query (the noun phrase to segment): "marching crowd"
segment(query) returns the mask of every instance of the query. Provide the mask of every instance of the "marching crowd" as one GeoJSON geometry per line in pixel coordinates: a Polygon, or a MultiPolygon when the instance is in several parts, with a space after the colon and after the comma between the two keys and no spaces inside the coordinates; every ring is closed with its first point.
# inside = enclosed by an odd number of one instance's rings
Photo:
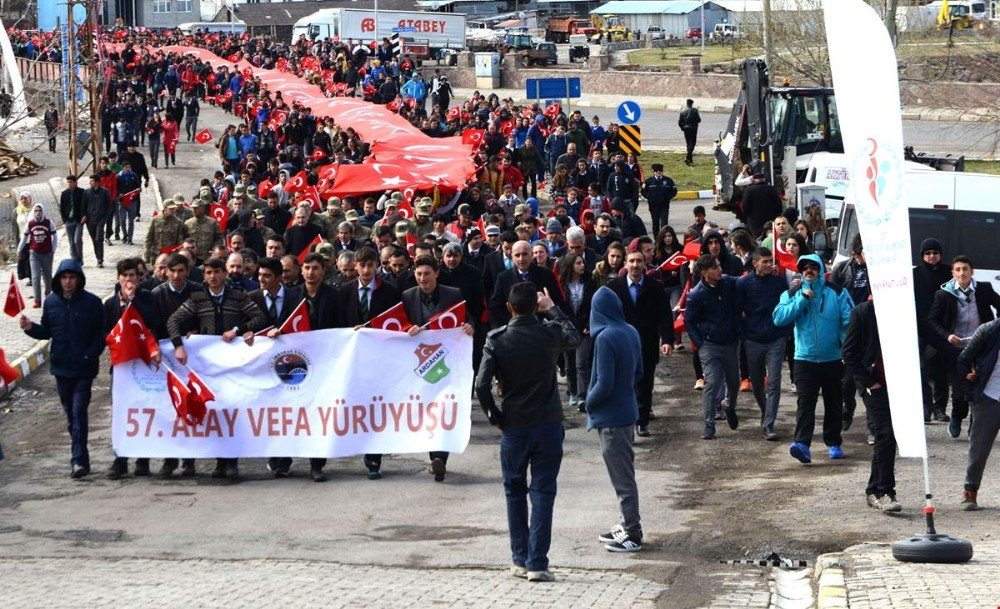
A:
{"type": "MultiPolygon", "coordinates": [[[[88,475],[87,406],[105,337],[131,303],[159,340],[171,340],[183,365],[185,337],[192,333],[249,341],[263,329],[273,336],[301,302],[307,303],[311,330],[358,327],[401,302],[415,326],[464,300],[467,308],[466,332],[473,336],[477,394],[490,422],[504,430],[501,452],[516,566],[534,574],[547,571],[547,537],[526,525],[527,466],[535,458],[548,464],[530,486],[534,513],[549,529],[561,448],[562,401],[556,385],[556,366],[566,379],[567,403],[600,432],[602,452],[621,504],[622,523],[600,539],[613,551],[634,551],[642,545],[632,458],[633,435],[651,436],[655,369],[661,357],[686,348],[681,338],[688,333],[696,390],[701,392],[702,439],[715,440],[717,421],[738,429],[738,396],[746,391],[759,409],[761,435],[770,442],[782,437],[777,423],[784,361],[798,402],[789,454],[802,463],[811,463],[816,407],[821,394],[824,404],[822,438],[831,459],[844,459],[842,433],[852,426],[857,396],[861,395],[874,456],[866,494],[869,506],[898,512],[894,476],[895,447],[863,244],[856,236],[850,258],[833,267],[820,211],[812,207],[801,220],[759,173],[745,172],[736,183],[745,189],[739,221],[723,228],[708,221],[702,206],[682,231],[671,225],[670,204],[678,189],[657,163],[647,176],[636,158],[621,151],[615,131],[575,113],[478,95],[454,108],[447,79],[436,74],[428,83],[412,60],[392,56],[387,41],[373,48],[330,39],[286,45],[265,38],[146,32],[123,40],[103,110],[106,156],[83,188],[69,175],[59,211],[73,255],[58,265],[40,324],[22,317],[22,327],[34,338],[53,338],[51,367],[70,423],[73,478],[88,475]],[[239,71],[178,55],[139,53],[134,44],[204,46],[220,56],[298,73],[332,95],[355,94],[391,107],[433,137],[481,128],[475,173],[459,191],[376,191],[357,196],[324,196],[324,209],[287,185],[300,172],[316,186],[322,165],[363,162],[370,149],[351,128],[292,104],[239,71]],[[174,162],[182,122],[189,142],[198,138],[199,99],[239,114],[216,141],[220,166],[187,193],[177,193],[149,220],[143,253],[118,262],[116,294],[102,303],[85,290],[83,230],[89,231],[98,268],[106,245],[131,243],[135,221],[141,220],[137,193],[150,174],[137,144],[148,138],[153,167],[163,140],[165,165],[174,162]],[[651,233],[636,212],[643,198],[650,209],[651,233]]],[[[1000,374],[993,375],[1000,341],[994,320],[1000,299],[988,283],[972,279],[973,261],[958,255],[948,263],[938,240],[927,238],[914,271],[926,420],[947,422],[950,436],[957,439],[967,418],[970,450],[963,508],[974,509],[982,473],[999,425],[1000,374]]],[[[22,231],[31,261],[37,307],[58,236],[43,207],[27,201],[33,217],[22,231]]],[[[159,475],[196,475],[194,460],[165,459],[159,475]]],[[[239,479],[238,460],[218,458],[212,477],[239,479]]],[[[430,470],[438,482],[446,477],[448,453],[430,453],[430,470]]],[[[275,477],[288,476],[292,460],[275,455],[267,465],[275,477]]],[[[381,455],[363,456],[370,479],[381,478],[381,455]]],[[[312,480],[325,481],[325,458],[309,459],[312,480]]],[[[128,473],[128,460],[116,457],[108,475],[115,480],[128,473]]],[[[133,474],[151,475],[149,459],[136,459],[133,474]]]]}

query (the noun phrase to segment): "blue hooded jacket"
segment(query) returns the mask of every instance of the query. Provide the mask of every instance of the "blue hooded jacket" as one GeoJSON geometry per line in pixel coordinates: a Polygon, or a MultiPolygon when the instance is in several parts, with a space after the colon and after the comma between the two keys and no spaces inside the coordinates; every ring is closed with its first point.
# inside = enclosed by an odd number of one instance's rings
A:
{"type": "Polygon", "coordinates": [[[626,322],[621,302],[617,295],[608,287],[600,287],[593,297],[590,318],[590,331],[594,341],[593,360],[590,387],[586,399],[586,409],[588,413],[588,429],[623,427],[634,424],[638,419],[638,408],[635,387],[642,375],[641,345],[638,331],[626,322]]]}
{"type": "Polygon", "coordinates": [[[86,282],[81,265],[73,259],[64,259],[59,265],[53,279],[52,292],[44,301],[41,323],[34,323],[26,333],[30,337],[41,340],[51,339],[50,352],[50,371],[54,376],[73,378],[94,378],[98,373],[100,356],[105,348],[104,319],[104,307],[99,297],[84,290],[86,282]],[[60,278],[65,273],[76,273],[80,278],[77,289],[71,298],[64,298],[60,278]]]}
{"type": "Polygon", "coordinates": [[[780,327],[794,324],[795,359],[816,363],[840,360],[853,305],[851,297],[846,290],[839,291],[824,281],[825,265],[815,253],[800,257],[799,262],[809,260],[820,265],[820,273],[812,286],[804,279],[801,288],[794,293],[785,291],[772,315],[774,324],[780,327]],[[804,292],[810,288],[814,294],[812,298],[806,298],[804,292]]]}

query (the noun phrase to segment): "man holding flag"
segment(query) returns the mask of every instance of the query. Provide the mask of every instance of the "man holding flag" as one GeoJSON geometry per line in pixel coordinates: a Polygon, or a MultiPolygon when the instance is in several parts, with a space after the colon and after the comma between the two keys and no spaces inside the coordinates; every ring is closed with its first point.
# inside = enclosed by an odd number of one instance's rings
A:
{"type": "MultiPolygon", "coordinates": [[[[413,271],[417,286],[405,290],[402,295],[402,301],[408,318],[412,324],[409,333],[413,337],[444,314],[460,308],[462,313],[456,315],[454,324],[446,327],[461,327],[470,338],[474,333],[473,325],[469,323],[465,315],[465,301],[460,289],[438,284],[439,268],[437,260],[430,256],[421,256],[415,261],[413,271]]],[[[442,451],[430,452],[431,466],[435,481],[440,482],[444,481],[449,453],[442,451]]]]}
{"type": "Polygon", "coordinates": [[[34,323],[23,314],[20,318],[20,326],[27,335],[38,340],[51,340],[50,371],[55,377],[61,404],[66,414],[71,441],[71,478],[78,479],[90,474],[90,460],[87,445],[89,420],[88,415],[92,383],[99,370],[99,358],[105,347],[102,319],[104,315],[102,304],[97,296],[85,290],[86,281],[80,263],[72,259],[65,259],[59,264],[54,279],[53,293],[45,299],[40,323],[34,323]]]}

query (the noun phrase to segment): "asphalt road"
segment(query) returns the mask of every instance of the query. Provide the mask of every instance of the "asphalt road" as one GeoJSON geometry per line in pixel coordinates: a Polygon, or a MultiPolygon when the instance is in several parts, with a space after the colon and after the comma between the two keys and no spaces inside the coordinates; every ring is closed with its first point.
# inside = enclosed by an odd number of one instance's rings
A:
{"type": "MultiPolygon", "coordinates": [[[[919,120],[903,120],[904,142],[907,146],[913,146],[916,152],[943,153],[965,155],[969,158],[1000,158],[1000,125],[993,123],[919,120]]],[[[677,125],[678,112],[644,109],[640,123],[645,146],[680,148],[684,145],[683,137],[677,125]]],[[[714,141],[726,128],[730,114],[714,113],[702,113],[702,121],[699,132],[699,149],[710,152],[714,141]]],[[[586,108],[582,111],[587,118],[598,116],[603,124],[618,121],[616,108],[586,108]]]]}

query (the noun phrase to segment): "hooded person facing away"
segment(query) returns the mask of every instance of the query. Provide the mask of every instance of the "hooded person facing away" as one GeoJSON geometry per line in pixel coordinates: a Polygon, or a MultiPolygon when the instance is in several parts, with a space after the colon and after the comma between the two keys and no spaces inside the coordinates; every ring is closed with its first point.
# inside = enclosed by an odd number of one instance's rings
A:
{"type": "Polygon", "coordinates": [[[638,416],[638,406],[635,387],[642,376],[641,344],[638,331],[626,321],[621,301],[613,291],[603,286],[594,294],[590,318],[590,329],[594,342],[594,354],[590,386],[585,405],[588,415],[587,429],[597,429],[602,453],[613,487],[619,500],[621,513],[620,523],[598,538],[608,550],[614,552],[635,552],[641,549],[642,533],[640,521],[637,484],[635,478],[633,444],[638,416]]]}

